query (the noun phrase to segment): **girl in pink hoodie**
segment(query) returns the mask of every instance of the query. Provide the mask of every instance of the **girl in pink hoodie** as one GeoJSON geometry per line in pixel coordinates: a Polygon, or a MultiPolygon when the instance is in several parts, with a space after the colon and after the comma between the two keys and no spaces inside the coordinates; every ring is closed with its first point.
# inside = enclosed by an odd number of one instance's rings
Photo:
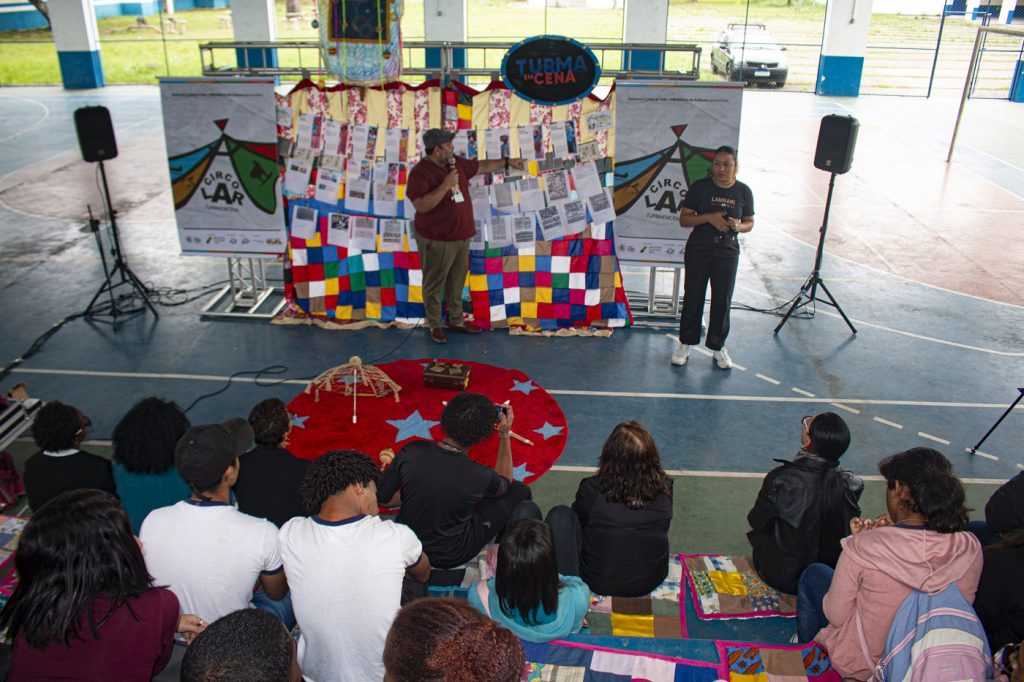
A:
{"type": "Polygon", "coordinates": [[[969,603],[973,603],[982,567],[982,548],[973,534],[965,531],[967,516],[963,486],[953,473],[951,463],[940,453],[930,448],[918,447],[885,458],[878,467],[886,482],[886,502],[888,514],[875,520],[854,518],[851,522],[851,536],[842,540],[842,552],[834,572],[824,564],[812,564],[801,577],[798,598],[798,626],[802,642],[818,627],[822,627],[813,638],[828,649],[834,669],[846,679],[868,680],[882,654],[894,614],[913,589],[933,595],[955,582],[969,603]],[[864,647],[860,641],[859,627],[863,627],[864,647]]]}

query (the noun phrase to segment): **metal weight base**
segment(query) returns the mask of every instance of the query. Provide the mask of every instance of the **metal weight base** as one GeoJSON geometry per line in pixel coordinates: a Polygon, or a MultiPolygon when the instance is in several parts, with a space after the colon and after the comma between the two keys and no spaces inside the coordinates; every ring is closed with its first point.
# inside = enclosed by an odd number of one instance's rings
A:
{"type": "Polygon", "coordinates": [[[228,283],[201,309],[200,317],[238,318],[245,319],[272,319],[285,307],[284,289],[268,284],[263,259],[249,258],[228,258],[228,283]]]}

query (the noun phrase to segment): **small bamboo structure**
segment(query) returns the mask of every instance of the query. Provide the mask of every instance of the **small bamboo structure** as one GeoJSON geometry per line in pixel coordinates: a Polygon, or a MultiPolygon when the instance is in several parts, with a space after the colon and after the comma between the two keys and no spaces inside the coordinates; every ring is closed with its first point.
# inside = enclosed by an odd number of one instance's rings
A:
{"type": "Polygon", "coordinates": [[[326,370],[316,377],[305,389],[306,394],[313,392],[315,401],[319,402],[320,390],[335,393],[339,392],[346,396],[352,395],[353,400],[353,423],[357,423],[357,397],[383,397],[391,393],[396,403],[400,401],[401,387],[387,376],[383,371],[372,365],[364,365],[358,356],[352,356],[348,363],[326,370]]]}

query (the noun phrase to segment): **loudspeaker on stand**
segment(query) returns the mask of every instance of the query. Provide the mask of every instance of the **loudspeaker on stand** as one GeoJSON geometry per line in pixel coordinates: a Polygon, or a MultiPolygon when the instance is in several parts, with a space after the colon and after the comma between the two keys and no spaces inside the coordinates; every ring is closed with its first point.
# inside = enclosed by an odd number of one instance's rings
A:
{"type": "Polygon", "coordinates": [[[115,136],[109,111],[106,107],[98,106],[90,106],[77,109],[74,113],[74,121],[83,159],[88,162],[95,162],[116,158],[118,154],[115,136]]]}
{"type": "Polygon", "coordinates": [[[851,116],[827,115],[821,120],[814,160],[814,166],[819,169],[839,174],[843,174],[851,170],[859,126],[858,120],[851,116]]]}

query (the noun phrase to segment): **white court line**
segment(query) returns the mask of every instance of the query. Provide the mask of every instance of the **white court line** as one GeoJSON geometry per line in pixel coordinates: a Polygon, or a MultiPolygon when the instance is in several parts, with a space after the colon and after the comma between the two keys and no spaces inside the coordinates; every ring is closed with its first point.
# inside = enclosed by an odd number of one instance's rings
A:
{"type": "MultiPolygon", "coordinates": [[[[608,391],[549,389],[548,393],[555,395],[620,398],[700,400],[744,402],[789,403],[800,404],[815,403],[839,405],[833,398],[807,398],[801,397],[645,392],[608,391]]],[[[159,373],[32,368],[12,368],[11,373],[47,375],[137,379],[157,379],[220,382],[228,381],[229,376],[174,373],[159,373]]],[[[839,398],[840,402],[865,405],[963,408],[1006,409],[1006,403],[982,403],[839,398]]],[[[307,385],[310,381],[297,379],[277,380],[271,375],[262,379],[265,384],[307,385]]],[[[234,377],[233,382],[256,383],[256,377],[234,377]]],[[[1024,404],[1014,409],[1024,411],[1024,404]]]]}
{"type": "MultiPolygon", "coordinates": [[[[668,475],[677,477],[712,478],[743,479],[762,479],[768,472],[740,472],[718,471],[670,470],[665,470],[668,475]]],[[[549,471],[579,473],[596,473],[597,467],[565,465],[553,465],[549,471]]],[[[1003,478],[960,478],[962,482],[967,484],[1002,485],[1007,481],[1003,478]]],[[[862,475],[861,480],[876,482],[882,482],[886,479],[879,475],[862,475]]],[[[1018,467],[1024,469],[1024,465],[1018,463],[1018,467]]]]}
{"type": "Polygon", "coordinates": [[[965,448],[965,452],[979,456],[994,461],[1000,461],[999,457],[991,454],[980,451],[974,451],[970,448],[965,448]]]}
{"type": "Polygon", "coordinates": [[[895,422],[890,421],[880,417],[875,416],[873,419],[875,421],[894,428],[899,429],[903,429],[903,425],[895,422]]]}
{"type": "Polygon", "coordinates": [[[758,373],[754,376],[761,379],[774,385],[780,385],[781,381],[775,379],[765,375],[758,373]]]}
{"type": "Polygon", "coordinates": [[[796,387],[791,387],[791,391],[807,397],[812,398],[816,397],[815,394],[796,387]]]}
{"type": "Polygon", "coordinates": [[[861,410],[843,404],[841,403],[833,402],[829,404],[843,410],[850,412],[854,414],[861,414],[861,410]]]}
{"type": "Polygon", "coordinates": [[[950,440],[946,440],[924,432],[918,432],[918,436],[947,446],[951,444],[950,440]]]}

